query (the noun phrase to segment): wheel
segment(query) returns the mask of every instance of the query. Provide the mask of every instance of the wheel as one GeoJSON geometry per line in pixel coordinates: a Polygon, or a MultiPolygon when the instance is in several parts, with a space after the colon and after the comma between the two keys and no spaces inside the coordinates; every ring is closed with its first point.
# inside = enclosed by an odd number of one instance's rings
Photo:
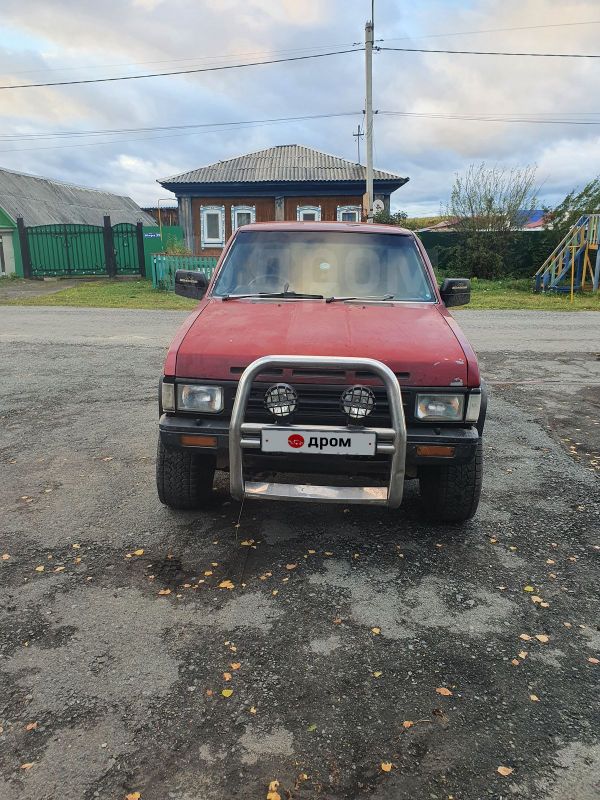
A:
{"type": "Polygon", "coordinates": [[[441,522],[458,523],[470,519],[476,512],[479,502],[482,483],[483,467],[482,441],[479,439],[473,458],[467,463],[442,466],[422,467],[419,472],[420,493],[423,511],[429,519],[441,522]]]}
{"type": "Polygon", "coordinates": [[[210,499],[212,494],[215,466],[215,461],[212,456],[196,453],[190,450],[182,450],[166,447],[159,437],[157,453],[156,470],[156,478],[158,495],[161,502],[171,508],[181,510],[189,510],[198,509],[206,506],[210,499]]]}

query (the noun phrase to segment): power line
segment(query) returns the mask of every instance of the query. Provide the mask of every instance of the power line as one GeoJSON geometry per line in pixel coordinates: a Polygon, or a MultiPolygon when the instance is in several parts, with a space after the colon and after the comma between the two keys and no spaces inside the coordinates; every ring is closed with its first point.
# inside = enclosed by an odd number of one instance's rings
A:
{"type": "MultiPolygon", "coordinates": [[[[377,115],[436,119],[466,121],[497,122],[510,123],[544,124],[563,125],[590,126],[596,126],[600,125],[600,120],[580,120],[558,119],[539,119],[525,115],[514,115],[490,114],[486,115],[478,114],[453,114],[418,112],[384,111],[379,111],[377,115]]],[[[597,113],[593,112],[590,115],[597,113]]]]}
{"type": "Polygon", "coordinates": [[[239,121],[224,123],[208,123],[178,126],[171,126],[142,129],[138,130],[150,132],[154,130],[179,130],[183,128],[202,128],[201,131],[188,130],[184,132],[167,134],[159,136],[154,136],[120,139],[114,139],[98,142],[87,142],[75,144],[37,147],[0,150],[0,153],[17,153],[46,150],[67,149],[80,147],[101,146],[119,144],[125,144],[142,141],[151,141],[168,138],[174,138],[204,133],[208,130],[213,129],[220,131],[290,122],[349,116],[362,116],[362,111],[344,112],[314,115],[307,115],[299,117],[276,118],[259,120],[239,121]]]}
{"type": "Polygon", "coordinates": [[[567,58],[590,59],[600,59],[600,54],[583,54],[559,53],[510,52],[488,51],[458,50],[434,49],[387,47],[378,47],[377,49],[381,51],[393,51],[423,53],[452,54],[475,55],[500,56],[536,57],[547,58],[567,58]]]}
{"type": "Polygon", "coordinates": [[[150,73],[134,75],[84,79],[69,81],[63,81],[0,86],[1,90],[59,86],[89,84],[130,80],[209,72],[237,69],[248,67],[288,62],[294,62],[355,52],[359,52],[365,48],[360,47],[327,52],[318,54],[305,55],[238,64],[207,67],[173,71],[160,73],[150,73]]]}
{"type": "Polygon", "coordinates": [[[469,35],[473,35],[502,32],[510,32],[527,30],[581,26],[600,24],[600,20],[596,21],[587,21],[564,23],[560,23],[513,27],[465,31],[448,33],[428,34],[376,40],[379,41],[402,41],[429,38],[444,38],[454,36],[469,35]]]}

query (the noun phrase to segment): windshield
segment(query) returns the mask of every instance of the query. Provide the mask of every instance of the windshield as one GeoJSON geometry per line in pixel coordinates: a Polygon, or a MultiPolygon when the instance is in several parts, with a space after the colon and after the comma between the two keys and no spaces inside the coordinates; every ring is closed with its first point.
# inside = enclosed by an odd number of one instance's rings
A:
{"type": "Polygon", "coordinates": [[[373,298],[423,302],[433,302],[435,296],[419,251],[412,237],[395,234],[358,233],[330,231],[261,231],[241,231],[233,243],[215,284],[212,294],[217,297],[280,292],[289,295],[320,295],[324,297],[373,298]]]}

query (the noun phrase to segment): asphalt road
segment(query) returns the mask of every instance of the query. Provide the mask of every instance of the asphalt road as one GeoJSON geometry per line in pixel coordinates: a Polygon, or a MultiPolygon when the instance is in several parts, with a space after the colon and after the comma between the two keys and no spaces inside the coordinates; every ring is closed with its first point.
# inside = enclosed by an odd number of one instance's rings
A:
{"type": "Polygon", "coordinates": [[[167,342],[184,316],[171,312],[6,307],[0,310],[0,653],[0,800],[119,800],[136,791],[146,800],[262,800],[274,779],[282,798],[481,800],[485,799],[596,800],[600,792],[598,587],[599,583],[600,317],[592,313],[461,312],[456,315],[478,349],[491,390],[483,500],[476,518],[460,529],[422,524],[413,490],[400,511],[247,503],[242,510],[229,499],[222,479],[209,513],[172,513],[160,505],[155,494],[156,382],[167,342]],[[225,579],[235,584],[232,590],[216,588],[225,579]]]}

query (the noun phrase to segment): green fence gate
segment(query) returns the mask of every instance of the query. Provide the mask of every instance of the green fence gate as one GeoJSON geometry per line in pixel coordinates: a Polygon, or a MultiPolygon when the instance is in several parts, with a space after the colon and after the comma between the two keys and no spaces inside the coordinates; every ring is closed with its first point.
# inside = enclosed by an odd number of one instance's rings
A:
{"type": "Polygon", "coordinates": [[[22,218],[17,219],[17,225],[23,263],[23,273],[25,277],[38,278],[50,276],[92,276],[99,275],[110,276],[139,274],[145,278],[144,240],[142,224],[120,223],[112,226],[108,215],[103,226],[79,224],[57,224],[26,227],[22,218]]]}

